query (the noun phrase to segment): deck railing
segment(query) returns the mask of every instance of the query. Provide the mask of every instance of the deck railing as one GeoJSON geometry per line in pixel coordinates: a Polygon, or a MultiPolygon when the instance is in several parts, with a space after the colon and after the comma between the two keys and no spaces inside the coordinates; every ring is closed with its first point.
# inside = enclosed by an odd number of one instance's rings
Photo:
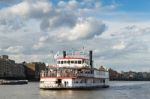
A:
{"type": "Polygon", "coordinates": [[[41,77],[94,77],[94,74],[82,73],[41,73],[41,77]]]}

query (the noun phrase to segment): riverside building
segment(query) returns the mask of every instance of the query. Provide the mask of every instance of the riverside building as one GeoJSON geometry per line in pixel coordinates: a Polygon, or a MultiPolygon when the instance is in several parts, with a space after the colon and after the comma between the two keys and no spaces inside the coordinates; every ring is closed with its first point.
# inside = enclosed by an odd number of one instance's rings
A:
{"type": "Polygon", "coordinates": [[[34,80],[38,81],[40,78],[40,74],[41,70],[45,70],[46,67],[44,63],[38,62],[33,62],[29,63],[24,63],[25,69],[26,78],[29,80],[34,80]]]}
{"type": "Polygon", "coordinates": [[[23,65],[22,64],[18,64],[14,62],[16,61],[9,59],[8,55],[3,55],[1,56],[0,57],[0,78],[25,78],[24,69],[23,65]]]}

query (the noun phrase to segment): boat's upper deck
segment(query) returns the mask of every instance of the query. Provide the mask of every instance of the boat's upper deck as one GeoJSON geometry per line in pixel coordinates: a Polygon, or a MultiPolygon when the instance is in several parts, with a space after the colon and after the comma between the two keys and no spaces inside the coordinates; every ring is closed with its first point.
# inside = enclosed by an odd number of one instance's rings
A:
{"type": "Polygon", "coordinates": [[[61,67],[63,68],[59,67],[60,68],[50,66],[50,67],[47,68],[47,70],[41,72],[41,77],[52,77],[56,78],[59,77],[57,78],[62,77],[73,77],[71,78],[78,77],[88,77],[103,78],[109,78],[108,75],[108,71],[107,71],[103,69],[99,69],[93,68],[95,69],[87,68],[67,68],[61,67]]]}
{"type": "Polygon", "coordinates": [[[70,54],[70,53],[63,52],[63,55],[59,55],[56,59],[58,68],[59,67],[68,67],[79,68],[86,67],[90,67],[90,59],[88,55],[84,53],[79,53],[75,52],[70,54]]]}
{"type": "Polygon", "coordinates": [[[49,66],[46,70],[41,73],[41,77],[87,77],[104,78],[108,78],[108,73],[104,68],[98,69],[94,68],[93,65],[92,54],[92,50],[91,52],[90,50],[88,55],[84,53],[80,54],[82,53],[74,53],[70,54],[65,52],[66,51],[63,51],[63,55],[57,55],[57,59],[56,57],[57,64],[53,66],[49,66]]]}
{"type": "Polygon", "coordinates": [[[57,66],[60,67],[72,67],[76,68],[83,67],[90,67],[90,63],[89,59],[85,58],[73,57],[66,57],[64,58],[58,58],[57,61],[57,66]]]}

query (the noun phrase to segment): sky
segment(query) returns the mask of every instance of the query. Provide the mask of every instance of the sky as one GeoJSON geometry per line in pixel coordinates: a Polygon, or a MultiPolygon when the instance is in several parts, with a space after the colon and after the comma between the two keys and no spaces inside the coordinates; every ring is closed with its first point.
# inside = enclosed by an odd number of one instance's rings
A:
{"type": "Polygon", "coordinates": [[[85,51],[93,50],[94,55],[94,63],[96,68],[102,65],[119,71],[126,71],[130,70],[137,71],[146,71],[150,72],[150,18],[150,0],[0,0],[0,55],[9,55],[11,59],[15,60],[17,62],[24,62],[22,61],[31,62],[36,62],[38,61],[48,63],[50,64],[54,62],[53,57],[58,51],[61,52],[64,50],[79,50],[83,48],[83,46],[85,51]]]}

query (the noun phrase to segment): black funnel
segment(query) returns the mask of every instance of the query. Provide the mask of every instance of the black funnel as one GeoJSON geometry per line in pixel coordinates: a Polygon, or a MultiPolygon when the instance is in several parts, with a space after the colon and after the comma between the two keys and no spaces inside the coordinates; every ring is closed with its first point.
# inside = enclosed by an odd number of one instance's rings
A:
{"type": "Polygon", "coordinates": [[[93,53],[91,49],[89,52],[89,57],[91,69],[93,69],[93,53]]]}
{"type": "Polygon", "coordinates": [[[63,58],[66,58],[66,51],[63,51],[63,58]]]}

